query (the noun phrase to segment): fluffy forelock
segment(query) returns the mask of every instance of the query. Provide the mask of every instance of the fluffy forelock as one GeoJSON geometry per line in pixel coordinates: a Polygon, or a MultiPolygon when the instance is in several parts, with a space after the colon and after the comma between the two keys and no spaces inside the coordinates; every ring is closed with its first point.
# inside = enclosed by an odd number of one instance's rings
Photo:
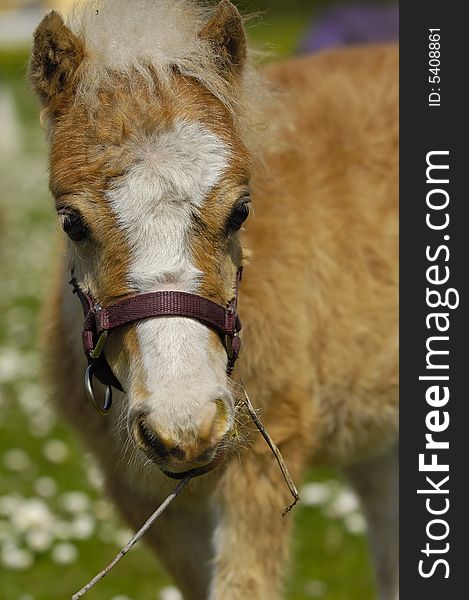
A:
{"type": "Polygon", "coordinates": [[[216,71],[212,49],[207,41],[200,38],[199,33],[214,11],[213,4],[210,8],[206,3],[190,0],[80,0],[75,4],[66,21],[67,26],[84,42],[86,49],[86,58],[80,69],[77,96],[84,98],[94,95],[98,90],[113,84],[113,75],[117,73],[131,76],[137,72],[151,85],[156,74],[160,82],[168,82],[174,69],[183,75],[197,79],[227,106],[231,108],[235,100],[232,87],[216,71]]]}

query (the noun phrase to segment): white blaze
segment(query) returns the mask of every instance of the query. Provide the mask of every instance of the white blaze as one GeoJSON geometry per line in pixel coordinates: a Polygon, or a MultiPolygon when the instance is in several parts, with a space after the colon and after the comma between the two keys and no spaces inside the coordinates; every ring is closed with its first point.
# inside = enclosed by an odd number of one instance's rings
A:
{"type": "MultiPolygon", "coordinates": [[[[122,181],[108,192],[108,199],[129,244],[131,257],[128,279],[129,287],[140,293],[163,290],[176,290],[196,293],[201,274],[193,264],[190,252],[188,236],[193,211],[202,206],[208,193],[220,180],[228,164],[229,148],[215,135],[198,123],[176,121],[171,128],[140,141],[136,150],[138,161],[128,172],[122,181]]],[[[137,324],[137,331],[145,372],[146,385],[149,392],[154,393],[160,419],[169,425],[176,419],[179,426],[187,426],[197,409],[202,409],[209,399],[220,397],[220,366],[222,373],[224,364],[213,366],[214,356],[209,356],[209,329],[194,320],[175,317],[150,319],[137,324]]]]}

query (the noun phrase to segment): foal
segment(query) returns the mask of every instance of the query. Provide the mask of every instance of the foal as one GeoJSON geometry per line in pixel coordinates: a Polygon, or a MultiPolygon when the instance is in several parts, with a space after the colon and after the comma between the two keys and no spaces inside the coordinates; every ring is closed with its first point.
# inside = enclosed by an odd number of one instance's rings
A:
{"type": "Polygon", "coordinates": [[[104,474],[107,490],[128,522],[137,528],[175,485],[171,478],[202,472],[146,537],[188,600],[280,599],[291,519],[280,516],[289,499],[275,460],[261,438],[243,426],[237,407],[238,381],[243,380],[297,482],[309,465],[327,463],[341,466],[360,496],[368,520],[381,600],[397,598],[397,240],[396,205],[397,160],[396,49],[383,47],[347,50],[283,62],[260,73],[251,64],[241,17],[229,0],[210,11],[191,0],[88,0],[65,23],[55,11],[46,16],[36,31],[30,73],[41,103],[50,146],[50,184],[67,247],[66,258],[60,260],[46,309],[45,351],[54,402],[94,454],[104,474]],[[78,296],[88,314],[84,341],[89,360],[88,387],[94,374],[107,386],[106,413],[114,386],[113,409],[105,419],[89,410],[82,379],[87,363],[82,346],[83,313],[78,296]],[[113,311],[123,322],[100,330],[96,322],[113,311]],[[209,307],[223,319],[233,319],[231,330],[210,323],[209,307]],[[161,298],[171,298],[172,308],[162,317],[161,298]],[[238,288],[242,332],[235,317],[238,288]],[[230,376],[241,338],[242,346],[234,373],[230,376]],[[194,309],[195,295],[204,298],[194,309]]]}

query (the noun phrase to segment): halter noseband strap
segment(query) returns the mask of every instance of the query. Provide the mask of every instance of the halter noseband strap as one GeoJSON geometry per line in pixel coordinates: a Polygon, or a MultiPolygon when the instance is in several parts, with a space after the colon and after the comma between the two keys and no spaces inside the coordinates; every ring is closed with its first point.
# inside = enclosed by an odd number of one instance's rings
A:
{"type": "Polygon", "coordinates": [[[235,296],[226,307],[198,295],[175,291],[163,291],[137,295],[116,303],[108,307],[101,307],[90,294],[83,292],[73,275],[70,283],[81,302],[84,314],[84,325],[82,335],[83,347],[89,363],[85,378],[87,393],[93,405],[99,412],[107,413],[112,401],[111,387],[123,391],[122,387],[109,365],[103,352],[104,346],[109,333],[114,329],[130,323],[150,318],[175,316],[195,319],[216,332],[222,340],[228,356],[227,373],[231,375],[239,354],[241,342],[239,336],[241,324],[237,311],[238,294],[242,273],[242,267],[237,272],[235,291],[235,296]],[[92,387],[92,378],[93,374],[107,388],[104,408],[100,409],[95,400],[92,387]]]}

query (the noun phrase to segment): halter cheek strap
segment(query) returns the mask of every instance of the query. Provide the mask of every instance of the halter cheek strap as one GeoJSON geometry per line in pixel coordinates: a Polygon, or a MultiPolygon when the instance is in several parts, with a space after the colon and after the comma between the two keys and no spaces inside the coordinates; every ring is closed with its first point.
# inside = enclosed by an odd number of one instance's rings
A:
{"type": "Polygon", "coordinates": [[[84,324],[82,334],[83,347],[88,361],[88,366],[85,377],[85,383],[88,397],[97,411],[103,414],[108,412],[112,403],[112,387],[124,391],[108,363],[103,351],[108,335],[116,328],[144,319],[162,317],[182,317],[195,319],[216,332],[220,337],[228,355],[227,374],[231,375],[240,351],[241,342],[239,335],[241,324],[237,311],[238,296],[242,273],[241,267],[236,275],[235,296],[226,307],[200,296],[184,292],[164,291],[137,295],[114,304],[108,307],[101,307],[92,296],[81,289],[73,275],[70,283],[81,302],[84,314],[84,324]],[[93,375],[107,388],[104,406],[99,406],[95,399],[92,384],[93,375]]]}

